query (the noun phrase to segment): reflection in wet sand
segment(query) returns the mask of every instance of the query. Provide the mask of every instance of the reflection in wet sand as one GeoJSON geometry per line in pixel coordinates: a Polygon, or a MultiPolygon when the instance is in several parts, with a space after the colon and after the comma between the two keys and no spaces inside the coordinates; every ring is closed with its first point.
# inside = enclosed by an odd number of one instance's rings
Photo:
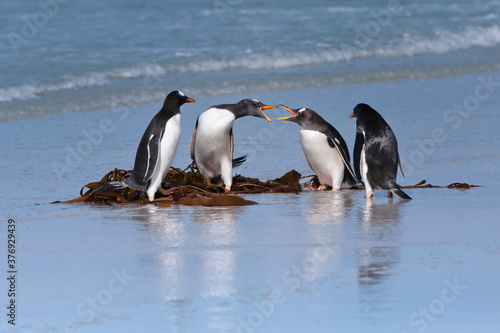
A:
{"type": "Polygon", "coordinates": [[[340,191],[338,192],[319,192],[311,193],[313,200],[307,209],[307,220],[308,224],[324,224],[326,225],[334,223],[342,223],[350,212],[353,205],[351,196],[353,191],[340,191]]]}
{"type": "Polygon", "coordinates": [[[342,241],[344,228],[343,224],[352,208],[351,191],[342,191],[340,192],[318,192],[310,193],[312,201],[307,208],[306,216],[307,226],[306,232],[307,242],[314,244],[318,242],[319,246],[306,250],[305,256],[303,261],[304,271],[304,281],[312,281],[322,279],[331,275],[333,271],[340,267],[343,253],[341,245],[342,241]]]}
{"type": "Polygon", "coordinates": [[[204,229],[202,234],[204,238],[201,242],[212,246],[208,248],[200,253],[202,269],[198,274],[202,283],[201,290],[201,296],[228,296],[235,291],[234,281],[235,277],[235,268],[237,264],[237,257],[235,252],[231,249],[225,249],[220,247],[229,247],[237,242],[236,215],[239,207],[207,207],[194,217],[195,221],[201,223],[204,229]]]}
{"type": "Polygon", "coordinates": [[[181,208],[171,207],[167,215],[164,210],[151,205],[146,207],[135,219],[146,222],[146,227],[152,239],[163,251],[158,252],[157,258],[153,259],[158,273],[158,286],[157,290],[165,300],[176,300],[187,292],[185,288],[194,280],[199,282],[194,284],[199,291],[200,296],[227,296],[235,291],[234,281],[237,256],[230,246],[239,240],[235,222],[241,207],[211,207],[181,208]],[[196,251],[186,251],[186,247],[190,247],[196,251]],[[184,210],[190,210],[188,214],[183,215],[184,210]],[[199,263],[193,266],[193,262],[199,263]]]}
{"type": "Polygon", "coordinates": [[[207,250],[202,256],[202,270],[200,273],[200,278],[202,282],[201,293],[200,291],[202,297],[211,296],[221,297],[224,296],[229,296],[235,292],[234,280],[235,276],[235,268],[237,261],[236,253],[231,250],[207,250]]]}
{"type": "Polygon", "coordinates": [[[403,200],[384,199],[382,204],[374,203],[374,200],[366,200],[366,204],[364,208],[360,213],[360,237],[359,235],[360,245],[357,249],[358,267],[358,279],[360,295],[360,303],[362,306],[362,311],[366,313],[367,319],[376,330],[383,330],[380,326],[378,313],[388,306],[387,301],[391,302],[391,295],[392,291],[391,284],[389,279],[397,273],[397,267],[401,261],[400,247],[396,244],[401,237],[400,220],[400,210],[403,200]]]}
{"type": "Polygon", "coordinates": [[[145,210],[139,215],[134,218],[145,222],[145,226],[150,234],[152,241],[159,247],[165,250],[156,252],[157,258],[148,258],[146,264],[150,265],[152,261],[156,265],[158,285],[156,289],[159,296],[166,300],[177,300],[183,293],[184,280],[183,277],[186,259],[181,248],[185,244],[186,238],[186,224],[179,219],[182,215],[179,210],[175,207],[166,215],[165,210],[151,205],[146,205],[145,210]]]}
{"type": "Polygon", "coordinates": [[[363,246],[359,249],[358,258],[359,262],[358,273],[359,283],[367,285],[381,283],[384,278],[394,273],[391,269],[400,262],[400,250],[399,246],[395,245],[401,236],[400,221],[400,207],[406,201],[388,199],[387,203],[377,204],[371,199],[366,201],[366,204],[361,214],[360,238],[361,244],[370,244],[367,246],[363,246]]]}
{"type": "Polygon", "coordinates": [[[359,259],[359,278],[360,284],[370,284],[379,283],[382,278],[390,274],[390,268],[396,265],[400,260],[400,251],[399,247],[394,245],[400,237],[400,215],[399,208],[406,201],[389,199],[387,203],[379,204],[375,204],[373,200],[369,198],[361,214],[360,238],[361,244],[373,244],[368,246],[362,246],[359,251],[358,255],[359,259]]]}

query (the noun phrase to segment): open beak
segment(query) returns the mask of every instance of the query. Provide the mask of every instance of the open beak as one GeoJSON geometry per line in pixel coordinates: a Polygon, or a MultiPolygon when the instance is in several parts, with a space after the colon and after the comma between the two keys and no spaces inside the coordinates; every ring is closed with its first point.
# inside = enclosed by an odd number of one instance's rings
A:
{"type": "Polygon", "coordinates": [[[285,117],[279,118],[276,120],[291,120],[291,119],[296,117],[297,115],[293,110],[281,104],[279,106],[283,108],[289,112],[289,113],[293,115],[289,117],[285,117]]]}
{"type": "Polygon", "coordinates": [[[269,105],[263,105],[265,106],[261,106],[260,109],[265,118],[266,119],[270,122],[272,121],[264,112],[264,110],[277,108],[277,106],[269,105]]]}
{"type": "Polygon", "coordinates": [[[353,112],[350,116],[350,118],[353,118],[354,117],[354,113],[353,112]]]}

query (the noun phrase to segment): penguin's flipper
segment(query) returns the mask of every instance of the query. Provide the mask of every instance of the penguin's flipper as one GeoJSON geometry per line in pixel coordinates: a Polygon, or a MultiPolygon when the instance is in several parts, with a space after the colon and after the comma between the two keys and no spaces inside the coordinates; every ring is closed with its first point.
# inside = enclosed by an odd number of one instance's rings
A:
{"type": "Polygon", "coordinates": [[[402,176],[405,177],[405,175],[403,171],[402,164],[401,166],[401,161],[399,157],[399,153],[398,156],[398,163],[402,176]]]}
{"type": "Polygon", "coordinates": [[[107,182],[104,184],[107,188],[114,189],[123,189],[127,187],[127,185],[123,180],[121,181],[113,181],[107,182]]]}
{"type": "Polygon", "coordinates": [[[243,164],[246,160],[247,159],[247,155],[243,155],[243,156],[236,158],[232,160],[232,167],[234,168],[238,167],[243,164]]]}
{"type": "Polygon", "coordinates": [[[190,146],[190,156],[192,160],[195,160],[195,144],[197,131],[198,123],[198,119],[199,119],[198,117],[193,132],[191,139],[190,146]]]}
{"type": "Polygon", "coordinates": [[[160,136],[152,134],[149,139],[147,143],[147,149],[146,147],[147,155],[147,163],[146,168],[143,179],[143,182],[146,183],[150,180],[154,172],[158,166],[160,160],[159,156],[160,150],[160,143],[163,136],[163,131],[160,136]]]}
{"type": "Polygon", "coordinates": [[[358,179],[354,173],[350,165],[350,162],[348,154],[337,139],[335,138],[328,138],[328,143],[330,147],[335,148],[338,150],[345,166],[348,170],[356,182],[359,183],[358,179]]]}
{"type": "Polygon", "coordinates": [[[396,196],[401,199],[409,200],[413,199],[409,196],[404,192],[401,189],[395,182],[391,182],[390,187],[390,191],[396,196]]]}
{"type": "MultiPolygon", "coordinates": [[[[231,127],[229,135],[230,135],[229,146],[229,156],[231,160],[233,159],[234,147],[234,140],[232,127],[231,127]]],[[[243,163],[242,161],[240,164],[243,163]]]]}
{"type": "Polygon", "coordinates": [[[363,133],[357,130],[356,133],[355,144],[353,154],[353,160],[354,170],[358,179],[362,180],[360,168],[361,153],[364,145],[364,137],[363,133]]]}
{"type": "Polygon", "coordinates": [[[141,191],[145,191],[147,186],[143,185],[134,183],[133,179],[134,178],[130,177],[128,178],[123,179],[125,180],[117,181],[112,181],[104,183],[103,188],[106,189],[115,190],[119,190],[127,188],[136,190],[141,191]]]}
{"type": "Polygon", "coordinates": [[[247,154],[234,159],[233,160],[234,148],[234,140],[232,128],[231,127],[230,134],[230,139],[229,154],[230,158],[232,161],[232,167],[234,168],[238,167],[243,164],[246,160],[247,158],[247,154]]]}

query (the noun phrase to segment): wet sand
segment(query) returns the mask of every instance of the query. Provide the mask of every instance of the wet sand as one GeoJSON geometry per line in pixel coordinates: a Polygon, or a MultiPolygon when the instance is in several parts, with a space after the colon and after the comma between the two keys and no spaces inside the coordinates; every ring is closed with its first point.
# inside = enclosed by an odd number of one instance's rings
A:
{"type": "MultiPolygon", "coordinates": [[[[87,113],[71,113],[1,124],[2,216],[1,245],[4,253],[8,218],[16,220],[18,247],[18,321],[14,329],[3,319],[0,325],[10,332],[138,332],[308,332],[496,332],[500,324],[500,288],[498,281],[500,259],[498,187],[500,106],[499,86],[486,82],[500,83],[499,71],[440,79],[369,83],[244,96],[226,96],[203,99],[182,108],[183,136],[173,165],[181,168],[189,164],[189,140],[196,116],[210,105],[237,101],[244,97],[258,98],[264,103],[313,108],[338,129],[352,151],[354,140],[354,120],[348,118],[354,105],[365,101],[381,113],[397,135],[406,176],[397,178],[401,185],[413,185],[424,179],[436,185],[464,182],[482,186],[468,190],[436,189],[408,190],[414,201],[388,200],[384,191],[376,192],[374,201],[366,201],[364,191],[306,192],[298,194],[268,194],[244,196],[260,205],[241,207],[188,207],[53,205],[49,202],[77,197],[81,185],[98,180],[112,168],[132,168],[137,143],[160,104],[87,113]]],[[[300,147],[296,124],[245,118],[235,122],[235,156],[249,154],[249,160],[235,172],[268,180],[294,169],[305,175],[311,174],[300,147]]],[[[283,110],[269,110],[272,120],[287,113],[283,110]]],[[[5,279],[0,288],[7,290],[5,279]]]]}

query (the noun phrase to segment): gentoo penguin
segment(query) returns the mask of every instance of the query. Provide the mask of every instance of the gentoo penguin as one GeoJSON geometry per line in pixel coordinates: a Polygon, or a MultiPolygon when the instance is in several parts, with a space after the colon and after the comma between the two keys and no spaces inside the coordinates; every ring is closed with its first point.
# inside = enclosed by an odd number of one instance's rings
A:
{"type": "Polygon", "coordinates": [[[289,117],[279,118],[277,119],[295,122],[300,126],[299,134],[301,145],[305,156],[309,166],[316,174],[321,184],[320,189],[326,189],[327,185],[331,186],[333,191],[340,190],[342,187],[347,188],[359,183],[350,165],[350,158],[347,146],[344,140],[338,131],[313,110],[307,108],[293,109],[279,105],[293,115],[289,117]]]}
{"type": "Polygon", "coordinates": [[[412,199],[405,193],[404,193],[396,183],[397,170],[398,164],[401,169],[396,137],[389,126],[379,113],[366,104],[358,104],[353,110],[350,118],[356,117],[356,136],[353,157],[355,174],[361,179],[361,171],[366,190],[367,198],[371,198],[375,189],[389,190],[388,197],[393,194],[402,199],[412,199]]]}
{"type": "Polygon", "coordinates": [[[194,103],[195,101],[179,91],[172,91],[166,98],[162,108],[153,118],[144,133],[137,150],[133,172],[130,177],[120,182],[113,182],[114,188],[129,188],[145,192],[149,200],[153,202],[155,194],[171,164],[174,158],[179,142],[181,131],[180,118],[180,106],[187,102],[194,103]]]}
{"type": "Polygon", "coordinates": [[[232,168],[244,162],[245,156],[233,160],[233,154],[234,146],[232,126],[235,120],[242,117],[249,116],[259,117],[271,121],[263,111],[277,106],[265,105],[256,99],[245,99],[235,104],[225,104],[212,106],[198,117],[192,136],[190,150],[191,158],[195,161],[200,172],[206,180],[208,179],[220,176],[225,185],[227,191],[231,191],[232,181],[232,168]]]}

